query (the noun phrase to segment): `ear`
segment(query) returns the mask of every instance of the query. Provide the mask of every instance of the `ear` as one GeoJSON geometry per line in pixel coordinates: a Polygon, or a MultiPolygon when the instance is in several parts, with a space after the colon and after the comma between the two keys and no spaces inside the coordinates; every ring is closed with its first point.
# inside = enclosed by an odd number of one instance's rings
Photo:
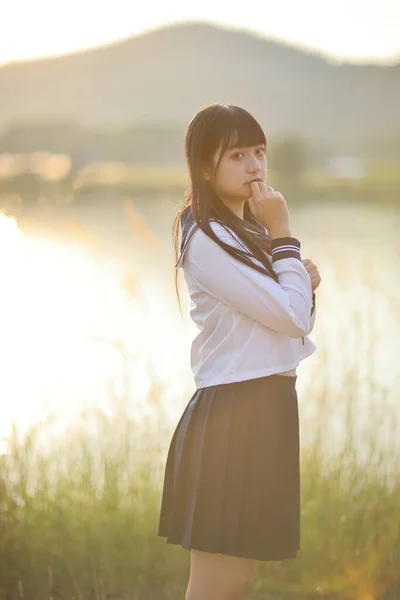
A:
{"type": "Polygon", "coordinates": [[[211,170],[209,166],[209,165],[204,163],[202,166],[202,170],[203,176],[206,181],[209,181],[211,178],[211,170]]]}

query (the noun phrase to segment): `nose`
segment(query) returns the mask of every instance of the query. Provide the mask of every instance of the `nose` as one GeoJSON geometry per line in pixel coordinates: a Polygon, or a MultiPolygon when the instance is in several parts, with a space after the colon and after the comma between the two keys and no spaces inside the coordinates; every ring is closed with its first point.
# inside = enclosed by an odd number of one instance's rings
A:
{"type": "Polygon", "coordinates": [[[256,157],[254,157],[249,161],[248,167],[248,171],[252,174],[260,172],[261,166],[256,157]]]}

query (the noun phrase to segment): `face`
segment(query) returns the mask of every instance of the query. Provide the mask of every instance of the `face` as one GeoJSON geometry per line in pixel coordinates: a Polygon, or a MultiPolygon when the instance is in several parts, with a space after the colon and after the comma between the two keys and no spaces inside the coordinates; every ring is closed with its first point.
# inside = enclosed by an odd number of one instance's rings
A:
{"type": "MultiPolygon", "coordinates": [[[[239,200],[243,201],[251,197],[252,193],[250,185],[251,180],[258,178],[265,182],[267,170],[267,161],[265,144],[258,144],[260,145],[249,147],[237,147],[226,150],[221,160],[214,177],[210,170],[206,172],[205,176],[214,188],[220,197],[229,201],[239,200]]],[[[213,158],[213,165],[215,169],[220,154],[221,148],[220,145],[213,158]]]]}

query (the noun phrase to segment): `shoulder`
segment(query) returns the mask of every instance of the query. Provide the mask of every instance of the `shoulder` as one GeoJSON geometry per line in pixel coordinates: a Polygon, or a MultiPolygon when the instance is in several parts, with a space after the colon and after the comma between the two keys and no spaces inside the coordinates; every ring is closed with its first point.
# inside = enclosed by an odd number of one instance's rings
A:
{"type": "Polygon", "coordinates": [[[191,225],[186,234],[179,259],[175,266],[182,267],[186,261],[184,260],[186,255],[190,255],[190,262],[205,261],[211,260],[215,257],[217,260],[223,252],[224,260],[232,260],[231,256],[222,245],[228,245],[233,248],[238,249],[250,256],[251,256],[250,250],[235,232],[223,222],[213,218],[208,221],[212,234],[207,233],[195,222],[191,225]],[[215,237],[211,237],[213,233],[215,237]]]}
{"type": "Polygon", "coordinates": [[[199,227],[196,230],[193,235],[193,240],[191,244],[192,248],[192,251],[196,249],[207,249],[213,252],[218,252],[225,250],[218,244],[218,240],[233,247],[235,248],[239,248],[248,252],[247,248],[238,235],[230,228],[221,222],[214,219],[212,219],[208,222],[217,240],[214,239],[199,227]]]}

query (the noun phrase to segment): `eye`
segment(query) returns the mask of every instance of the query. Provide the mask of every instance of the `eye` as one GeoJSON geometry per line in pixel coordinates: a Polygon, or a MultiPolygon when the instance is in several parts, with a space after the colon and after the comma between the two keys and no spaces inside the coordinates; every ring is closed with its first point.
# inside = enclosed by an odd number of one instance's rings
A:
{"type": "Polygon", "coordinates": [[[259,148],[257,151],[257,152],[261,152],[263,155],[265,152],[265,148],[261,147],[263,148],[259,148]]]}
{"type": "Polygon", "coordinates": [[[232,158],[235,158],[242,154],[243,153],[236,153],[232,155],[232,158]]]}

